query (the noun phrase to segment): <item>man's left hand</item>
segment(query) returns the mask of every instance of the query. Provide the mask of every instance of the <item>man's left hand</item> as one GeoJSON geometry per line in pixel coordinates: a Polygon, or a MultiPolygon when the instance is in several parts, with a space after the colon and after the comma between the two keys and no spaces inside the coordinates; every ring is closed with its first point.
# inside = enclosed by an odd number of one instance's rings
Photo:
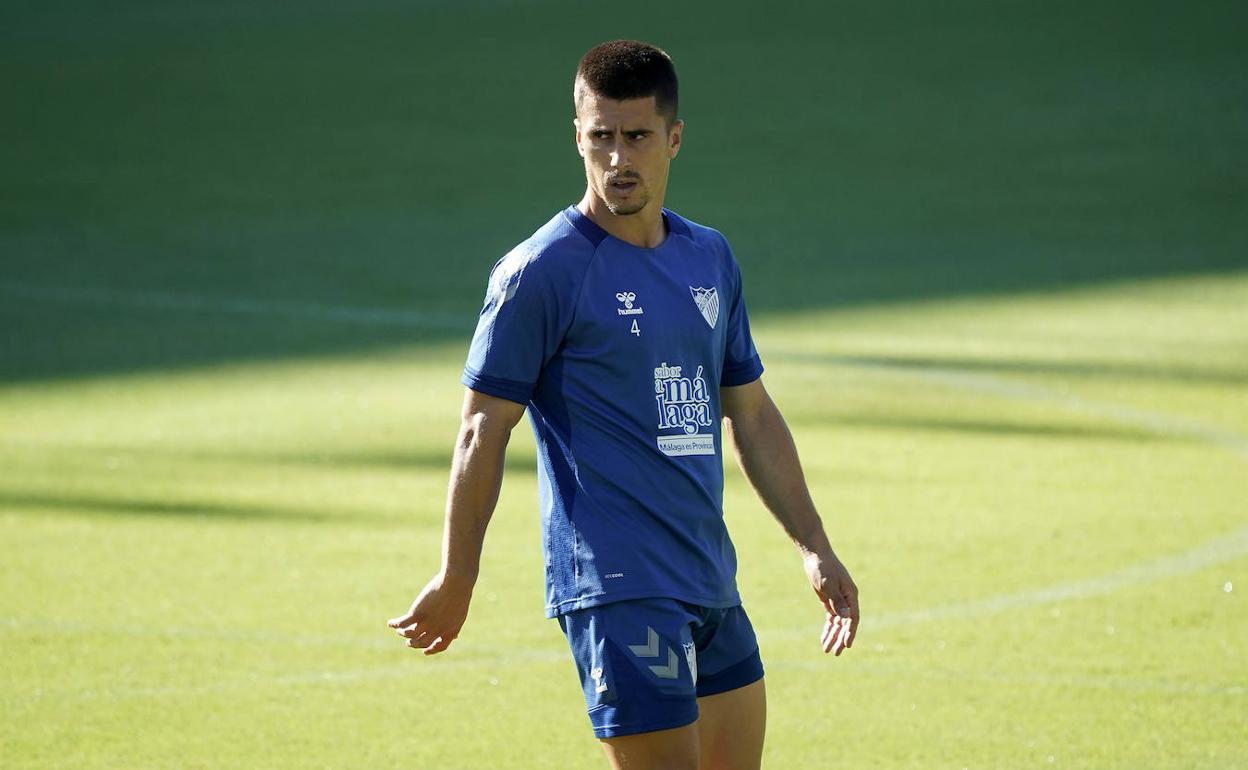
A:
{"type": "Polygon", "coordinates": [[[812,587],[825,609],[826,617],[821,639],[823,651],[838,656],[846,649],[851,648],[859,626],[859,613],[858,590],[847,570],[834,553],[828,552],[824,554],[808,553],[803,561],[812,587]]]}

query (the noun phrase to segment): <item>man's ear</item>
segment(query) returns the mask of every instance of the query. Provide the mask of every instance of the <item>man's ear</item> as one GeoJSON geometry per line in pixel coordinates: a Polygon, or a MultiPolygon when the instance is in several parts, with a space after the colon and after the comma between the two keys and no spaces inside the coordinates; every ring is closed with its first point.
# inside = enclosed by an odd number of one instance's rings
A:
{"type": "Polygon", "coordinates": [[[677,120],[669,130],[668,141],[668,151],[669,159],[674,159],[679,152],[683,138],[684,120],[677,120]]]}
{"type": "Polygon", "coordinates": [[[579,118],[574,118],[573,122],[574,126],[574,139],[578,153],[582,157],[584,157],[584,151],[581,146],[581,135],[579,118]]]}

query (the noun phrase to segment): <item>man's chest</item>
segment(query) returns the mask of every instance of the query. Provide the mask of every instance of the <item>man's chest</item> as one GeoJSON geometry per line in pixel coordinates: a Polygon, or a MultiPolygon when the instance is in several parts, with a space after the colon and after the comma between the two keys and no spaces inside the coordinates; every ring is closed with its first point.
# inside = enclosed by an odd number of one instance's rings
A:
{"type": "Polygon", "coordinates": [[[578,382],[574,392],[593,392],[593,401],[609,400],[611,413],[631,414],[657,444],[659,450],[669,456],[714,455],[716,451],[715,426],[718,420],[718,391],[731,309],[730,276],[711,259],[671,261],[607,259],[589,271],[562,353],[563,372],[578,382]]]}
{"type": "Polygon", "coordinates": [[[566,340],[568,348],[584,354],[635,361],[641,365],[657,366],[664,360],[694,357],[704,367],[722,358],[730,305],[728,277],[715,259],[701,258],[659,260],[652,257],[600,259],[587,272],[576,308],[575,318],[566,340]]]}

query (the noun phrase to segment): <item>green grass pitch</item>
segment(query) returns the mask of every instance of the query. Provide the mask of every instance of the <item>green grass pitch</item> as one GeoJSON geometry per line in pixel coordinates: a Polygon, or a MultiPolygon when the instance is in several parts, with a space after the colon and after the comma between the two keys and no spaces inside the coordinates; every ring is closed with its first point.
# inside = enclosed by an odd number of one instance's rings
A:
{"type": "Polygon", "coordinates": [[[470,620],[450,652],[430,660],[403,648],[385,626],[436,568],[444,491],[462,391],[457,379],[490,264],[579,191],[567,93],[576,56],[603,38],[634,35],[669,47],[681,68],[687,143],[674,168],[669,205],[728,234],[741,261],[767,385],[788,418],[833,540],[862,588],[863,624],[855,648],[837,660],[819,653],[820,615],[792,549],[733,468],[726,474],[726,515],[740,554],[740,588],[760,636],[770,698],[767,768],[1231,768],[1248,766],[1248,210],[1241,149],[1248,145],[1243,10],[1221,2],[1177,12],[1162,4],[893,3],[760,13],[755,4],[637,4],[623,21],[570,2],[389,3],[307,3],[297,12],[248,4],[49,3],[8,12],[1,33],[0,183],[0,766],[18,768],[351,768],[415,764],[467,770],[604,767],[557,624],[543,618],[533,447],[526,423],[516,431],[470,620]]]}

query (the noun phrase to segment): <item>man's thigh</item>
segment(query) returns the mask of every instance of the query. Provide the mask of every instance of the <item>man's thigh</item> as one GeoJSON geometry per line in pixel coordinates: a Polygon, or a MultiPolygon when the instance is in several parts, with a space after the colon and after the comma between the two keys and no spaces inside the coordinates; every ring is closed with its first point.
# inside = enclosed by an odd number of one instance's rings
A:
{"type": "Polygon", "coordinates": [[[764,681],[760,679],[744,687],[714,695],[698,698],[699,717],[693,725],[678,728],[602,739],[603,746],[612,770],[760,770],[766,723],[766,705],[764,681]]]}
{"type": "Polygon", "coordinates": [[[612,770],[701,770],[703,766],[699,764],[699,736],[697,723],[682,727],[602,739],[602,745],[612,770]]]}
{"type": "Polygon", "coordinates": [[[699,770],[756,770],[760,769],[766,726],[766,701],[764,680],[760,679],[743,687],[713,695],[698,698],[699,719],[696,723],[700,759],[698,765],[699,770]]]}

